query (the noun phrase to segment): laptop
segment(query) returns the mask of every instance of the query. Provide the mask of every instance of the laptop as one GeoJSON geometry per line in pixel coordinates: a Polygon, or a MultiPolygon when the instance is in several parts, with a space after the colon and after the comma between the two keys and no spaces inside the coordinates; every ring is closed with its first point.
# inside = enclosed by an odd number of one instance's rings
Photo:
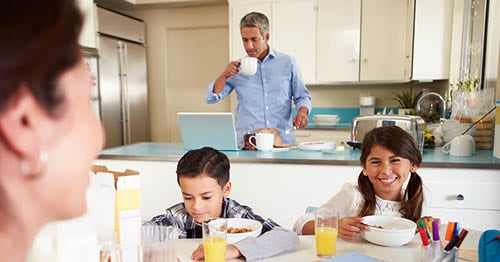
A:
{"type": "Polygon", "coordinates": [[[237,141],[234,118],[232,112],[178,112],[177,115],[183,145],[186,150],[198,149],[202,147],[207,146],[220,150],[240,150],[237,141]]]}

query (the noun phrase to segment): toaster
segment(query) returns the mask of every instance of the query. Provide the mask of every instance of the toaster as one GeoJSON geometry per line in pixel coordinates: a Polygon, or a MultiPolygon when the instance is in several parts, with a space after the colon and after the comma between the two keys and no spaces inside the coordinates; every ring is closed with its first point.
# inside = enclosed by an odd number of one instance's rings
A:
{"type": "Polygon", "coordinates": [[[420,116],[406,115],[372,115],[370,116],[360,116],[353,119],[351,133],[351,141],[347,143],[355,148],[360,148],[361,144],[365,135],[374,128],[385,126],[398,126],[413,136],[421,152],[423,152],[424,134],[424,129],[425,121],[420,116]]]}

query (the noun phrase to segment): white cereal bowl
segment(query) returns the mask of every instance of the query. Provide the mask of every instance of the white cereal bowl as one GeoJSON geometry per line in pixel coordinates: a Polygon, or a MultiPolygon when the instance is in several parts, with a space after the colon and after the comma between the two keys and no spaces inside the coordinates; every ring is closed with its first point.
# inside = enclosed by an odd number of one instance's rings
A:
{"type": "Polygon", "coordinates": [[[261,234],[262,228],[262,224],[258,221],[250,219],[240,218],[228,218],[227,221],[227,225],[228,231],[230,227],[237,228],[248,228],[252,229],[252,231],[243,233],[227,233],[227,244],[232,244],[244,239],[248,237],[257,237],[261,234]]]}
{"type": "Polygon", "coordinates": [[[387,216],[365,216],[363,222],[364,223],[371,226],[369,231],[362,231],[363,238],[369,242],[380,245],[385,246],[399,246],[404,245],[410,242],[413,238],[415,234],[416,227],[416,223],[410,220],[404,218],[387,216]]]}

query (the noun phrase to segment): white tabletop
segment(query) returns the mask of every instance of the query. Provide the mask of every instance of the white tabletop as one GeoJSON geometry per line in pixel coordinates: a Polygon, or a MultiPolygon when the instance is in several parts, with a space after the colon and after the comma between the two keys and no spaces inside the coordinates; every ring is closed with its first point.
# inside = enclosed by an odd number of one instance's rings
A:
{"type": "MultiPolygon", "coordinates": [[[[353,252],[361,254],[384,261],[421,261],[422,249],[420,240],[416,237],[413,241],[406,245],[397,247],[385,247],[369,243],[361,239],[351,242],[338,239],[337,244],[337,255],[341,255],[353,252]]],[[[320,261],[321,259],[315,255],[315,240],[314,236],[300,236],[300,246],[294,251],[261,260],[262,261],[280,261],[320,261]]],[[[180,239],[177,243],[178,258],[179,258],[181,262],[192,261],[190,258],[192,252],[198,245],[202,243],[202,239],[180,239]]],[[[245,261],[240,259],[229,260],[232,261],[245,261]]]]}

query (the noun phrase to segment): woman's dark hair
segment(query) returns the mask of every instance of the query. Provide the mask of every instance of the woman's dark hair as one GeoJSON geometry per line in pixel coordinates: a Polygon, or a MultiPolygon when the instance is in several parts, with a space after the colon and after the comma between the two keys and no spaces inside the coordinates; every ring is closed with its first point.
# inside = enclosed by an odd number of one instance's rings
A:
{"type": "Polygon", "coordinates": [[[52,0],[48,1],[30,1],[28,5],[22,1],[11,1],[3,4],[0,13],[0,112],[4,109],[9,100],[18,92],[20,85],[25,85],[42,107],[52,114],[56,114],[56,109],[64,99],[57,87],[57,82],[60,75],[79,61],[81,54],[80,47],[78,42],[83,20],[81,13],[74,0],[52,0]]]}
{"type": "Polygon", "coordinates": [[[217,183],[222,187],[229,181],[230,175],[229,171],[230,169],[230,165],[229,160],[226,155],[217,150],[210,147],[202,147],[204,148],[189,151],[179,160],[176,171],[177,175],[177,181],[179,184],[179,177],[196,177],[202,174],[205,174],[217,180],[217,183]]]}
{"type": "MultiPolygon", "coordinates": [[[[367,133],[362,141],[360,161],[362,166],[366,167],[366,161],[371,152],[372,148],[377,145],[385,148],[391,151],[398,156],[407,159],[413,164],[419,167],[422,161],[422,156],[413,138],[410,134],[399,127],[395,126],[387,126],[374,129],[367,133]]],[[[411,176],[402,200],[401,205],[400,212],[404,218],[416,221],[421,217],[423,200],[422,181],[420,177],[416,172],[412,172],[411,176]]],[[[361,172],[358,177],[358,183],[359,189],[364,199],[359,216],[373,215],[375,213],[376,201],[373,185],[370,181],[368,177],[361,172]]]]}

